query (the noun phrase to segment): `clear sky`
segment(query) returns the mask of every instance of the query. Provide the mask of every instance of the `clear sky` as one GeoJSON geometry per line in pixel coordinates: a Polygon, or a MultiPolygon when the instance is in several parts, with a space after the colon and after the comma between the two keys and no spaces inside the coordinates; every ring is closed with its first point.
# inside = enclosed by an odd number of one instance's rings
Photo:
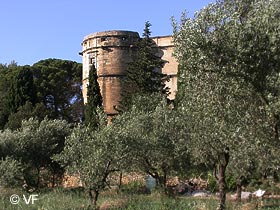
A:
{"type": "Polygon", "coordinates": [[[130,0],[0,0],[0,63],[10,63],[13,59],[20,65],[31,65],[40,60],[48,58],[57,58],[71,60],[81,62],[81,58],[78,54],[81,49],[81,43],[84,36],[93,32],[109,30],[130,30],[139,32],[141,37],[145,21],[150,21],[151,25],[152,36],[168,35],[172,34],[172,28],[170,19],[172,15],[177,19],[179,19],[183,11],[187,11],[189,17],[193,17],[194,12],[199,10],[215,0],[130,0]]]}

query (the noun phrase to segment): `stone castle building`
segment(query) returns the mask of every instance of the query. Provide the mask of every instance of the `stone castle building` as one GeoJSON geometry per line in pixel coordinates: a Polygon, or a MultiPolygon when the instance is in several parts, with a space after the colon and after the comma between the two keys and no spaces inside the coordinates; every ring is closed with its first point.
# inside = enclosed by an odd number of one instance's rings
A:
{"type": "MultiPolygon", "coordinates": [[[[129,63],[133,61],[133,57],[137,51],[135,44],[140,38],[138,32],[128,31],[114,30],[110,31],[98,32],[85,36],[82,43],[82,52],[81,52],[83,64],[83,93],[84,103],[87,103],[87,90],[89,71],[92,65],[95,65],[98,77],[98,81],[103,99],[103,103],[104,109],[107,115],[110,116],[117,114],[116,107],[118,107],[121,97],[122,88],[121,85],[121,81],[124,76],[129,63]]],[[[161,36],[152,38],[158,48],[158,55],[166,62],[161,72],[169,76],[169,81],[165,83],[170,89],[171,94],[168,96],[171,100],[175,98],[175,94],[177,90],[177,75],[178,63],[172,55],[174,46],[172,42],[172,36],[161,36]]]]}

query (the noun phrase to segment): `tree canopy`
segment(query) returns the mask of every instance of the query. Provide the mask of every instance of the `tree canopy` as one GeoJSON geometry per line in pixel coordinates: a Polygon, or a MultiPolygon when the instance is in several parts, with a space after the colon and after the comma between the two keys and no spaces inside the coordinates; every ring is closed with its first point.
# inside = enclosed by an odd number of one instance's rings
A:
{"type": "Polygon", "coordinates": [[[189,125],[194,150],[193,154],[196,160],[208,163],[218,167],[219,173],[220,197],[220,209],[225,209],[225,182],[224,177],[227,166],[230,161],[244,161],[251,158],[244,148],[251,147],[258,153],[258,157],[263,157],[273,154],[276,148],[275,141],[279,144],[278,127],[278,110],[272,108],[279,99],[279,83],[278,79],[279,69],[279,39],[275,38],[279,36],[279,1],[268,1],[264,0],[252,1],[236,1],[224,0],[210,5],[195,15],[194,19],[183,18],[183,22],[179,25],[175,23],[174,32],[174,38],[176,49],[175,54],[179,62],[178,89],[177,100],[181,107],[190,118],[189,125]],[[261,148],[266,145],[266,152],[261,148]]]}
{"type": "Polygon", "coordinates": [[[123,147],[121,139],[120,139],[113,124],[107,126],[107,116],[99,109],[97,113],[100,120],[99,125],[94,131],[91,127],[91,124],[85,127],[81,127],[79,126],[74,129],[72,133],[66,140],[64,150],[58,155],[54,156],[54,160],[59,161],[69,174],[78,175],[89,193],[91,202],[91,206],[95,209],[97,208],[97,200],[101,191],[107,186],[109,185],[109,177],[112,173],[120,170],[122,166],[122,161],[127,158],[127,152],[124,152],[125,147],[123,147]]]}
{"type": "Polygon", "coordinates": [[[81,89],[81,80],[82,68],[81,64],[71,61],[56,59],[46,59],[38,62],[31,66],[19,66],[15,63],[8,65],[0,65],[0,90],[1,94],[0,109],[0,128],[9,127],[15,129],[20,127],[20,123],[23,119],[27,119],[30,117],[36,117],[37,114],[41,120],[43,115],[53,119],[64,119],[70,122],[81,122],[83,115],[82,105],[83,103],[81,89]],[[23,110],[29,110],[28,113],[23,113],[23,110]],[[21,118],[14,119],[15,115],[21,118]]]}

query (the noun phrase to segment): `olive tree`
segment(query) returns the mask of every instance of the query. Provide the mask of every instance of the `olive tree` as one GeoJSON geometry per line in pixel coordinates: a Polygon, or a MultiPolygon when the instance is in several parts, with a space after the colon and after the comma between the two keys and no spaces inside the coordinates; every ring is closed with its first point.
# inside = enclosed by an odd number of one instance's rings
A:
{"type": "Polygon", "coordinates": [[[79,126],[75,128],[70,136],[66,140],[64,150],[59,154],[53,157],[53,159],[60,162],[65,168],[68,174],[79,176],[85,188],[88,190],[92,208],[97,209],[97,202],[100,192],[107,186],[109,186],[108,178],[112,173],[120,170],[122,165],[122,161],[127,158],[125,150],[122,146],[121,141],[118,137],[113,124],[107,125],[106,117],[105,114],[98,110],[99,118],[99,126],[97,129],[93,130],[90,126],[86,127],[79,126]]]}
{"type": "Polygon", "coordinates": [[[16,141],[18,137],[18,135],[14,132],[8,129],[7,129],[3,131],[0,131],[0,186],[17,186],[21,184],[23,184],[23,164],[13,156],[15,155],[16,151],[16,141]]]}
{"type": "MultiPolygon", "coordinates": [[[[242,162],[250,160],[250,148],[246,156],[246,148],[250,147],[257,152],[259,157],[267,157],[276,153],[277,145],[273,139],[277,139],[279,146],[278,131],[278,118],[277,109],[271,112],[273,99],[278,105],[279,95],[279,38],[279,7],[280,1],[259,0],[253,1],[239,0],[241,1],[220,0],[197,13],[193,19],[184,18],[181,24],[174,24],[175,55],[179,62],[179,70],[177,103],[184,112],[190,117],[189,124],[193,155],[197,162],[203,162],[213,166],[218,172],[220,199],[219,209],[225,209],[225,172],[230,161],[242,162]],[[266,152],[262,149],[266,145],[266,152]]],[[[272,167],[270,163],[267,167],[272,167]]],[[[239,164],[244,166],[247,164],[239,164]]]]}
{"type": "Polygon", "coordinates": [[[65,138],[67,136],[70,134],[70,124],[63,120],[49,120],[46,118],[40,122],[40,121],[36,119],[31,118],[22,122],[22,127],[16,131],[13,132],[17,134],[17,138],[15,140],[16,149],[14,154],[13,154],[16,158],[21,160],[24,164],[29,165],[31,169],[35,169],[37,173],[36,178],[32,183],[35,187],[39,187],[41,170],[46,169],[52,172],[52,184],[54,185],[55,180],[55,176],[62,173],[62,169],[59,164],[51,159],[52,156],[59,153],[63,150],[65,138]]]}
{"type": "Polygon", "coordinates": [[[23,184],[23,167],[21,162],[9,156],[4,159],[0,159],[0,186],[11,187],[16,186],[20,186],[18,185],[23,184]]]}
{"type": "Polygon", "coordinates": [[[5,177],[16,175],[17,178],[21,172],[21,180],[24,176],[26,184],[33,187],[39,187],[42,170],[51,172],[53,187],[55,183],[57,175],[62,175],[63,170],[56,162],[51,159],[52,156],[61,152],[64,146],[65,137],[70,134],[70,125],[66,121],[58,120],[51,120],[45,119],[40,122],[39,120],[31,118],[27,120],[22,121],[22,125],[19,129],[12,131],[8,129],[0,132],[0,154],[1,168],[4,170],[2,175],[6,179],[5,177]],[[29,171],[36,171],[35,176],[30,177],[29,171]]]}
{"type": "Polygon", "coordinates": [[[116,118],[113,122],[114,124],[119,125],[119,136],[121,136],[123,140],[123,144],[127,145],[130,159],[128,160],[134,168],[142,171],[150,175],[155,178],[157,182],[162,188],[166,187],[167,176],[178,169],[179,163],[177,163],[183,159],[188,160],[188,133],[185,122],[187,119],[182,116],[168,104],[164,96],[160,94],[153,94],[149,95],[137,95],[133,97],[131,110],[123,113],[116,118]]]}

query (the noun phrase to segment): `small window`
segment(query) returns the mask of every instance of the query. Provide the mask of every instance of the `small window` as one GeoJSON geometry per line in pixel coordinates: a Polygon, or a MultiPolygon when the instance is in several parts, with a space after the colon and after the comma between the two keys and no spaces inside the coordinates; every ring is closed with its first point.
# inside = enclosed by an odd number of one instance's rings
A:
{"type": "Polygon", "coordinates": [[[95,65],[96,61],[95,57],[93,57],[89,59],[89,64],[91,64],[95,65]]]}
{"type": "Polygon", "coordinates": [[[101,37],[101,42],[108,41],[108,37],[101,37]]]}

